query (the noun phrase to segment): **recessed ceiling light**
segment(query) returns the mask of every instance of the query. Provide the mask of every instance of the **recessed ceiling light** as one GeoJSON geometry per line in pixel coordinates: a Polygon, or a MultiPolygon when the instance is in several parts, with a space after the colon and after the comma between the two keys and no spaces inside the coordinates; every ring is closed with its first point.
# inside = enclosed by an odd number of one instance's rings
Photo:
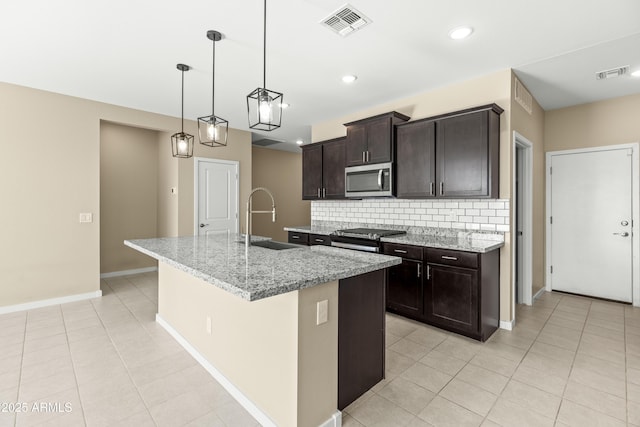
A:
{"type": "Polygon", "coordinates": [[[637,70],[631,73],[631,76],[636,77],[640,77],[640,69],[637,70]]]}
{"type": "Polygon", "coordinates": [[[282,109],[285,109],[290,107],[290,104],[286,103],[281,103],[280,105],[282,109]]]}
{"type": "Polygon", "coordinates": [[[353,82],[357,80],[357,76],[353,75],[346,75],[342,77],[342,81],[347,84],[353,83],[353,82]]]}
{"type": "Polygon", "coordinates": [[[449,36],[451,39],[458,40],[463,39],[471,35],[473,31],[473,27],[461,26],[463,27],[458,27],[453,29],[449,32],[449,36]]]}
{"type": "Polygon", "coordinates": [[[296,144],[299,145],[301,145],[305,142],[301,139],[297,139],[299,140],[296,140],[296,144]]]}

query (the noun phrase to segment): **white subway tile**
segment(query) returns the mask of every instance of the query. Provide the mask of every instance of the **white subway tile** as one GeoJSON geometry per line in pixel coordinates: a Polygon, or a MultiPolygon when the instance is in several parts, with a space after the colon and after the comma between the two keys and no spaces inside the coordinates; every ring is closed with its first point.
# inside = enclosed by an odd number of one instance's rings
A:
{"type": "Polygon", "coordinates": [[[415,213],[415,209],[411,208],[405,208],[404,211],[404,213],[409,214],[413,214],[415,213]]]}
{"type": "Polygon", "coordinates": [[[438,224],[438,228],[452,228],[452,223],[450,222],[439,222],[438,224]]]}
{"type": "Polygon", "coordinates": [[[466,216],[462,215],[457,217],[457,220],[462,223],[468,222],[472,222],[473,221],[473,217],[469,216],[466,216]]]}
{"type": "Polygon", "coordinates": [[[474,202],[473,205],[474,208],[477,209],[488,209],[488,202],[474,202]]]}
{"type": "Polygon", "coordinates": [[[434,220],[432,221],[439,221],[437,222],[444,221],[445,221],[445,216],[443,215],[433,215],[432,219],[434,220]]]}
{"type": "Polygon", "coordinates": [[[432,215],[438,215],[439,213],[439,209],[432,208],[428,208],[427,210],[427,214],[432,215]]]}
{"type": "Polygon", "coordinates": [[[484,224],[488,223],[488,217],[484,216],[474,216],[473,218],[473,222],[476,223],[484,224]]]}
{"type": "Polygon", "coordinates": [[[449,209],[458,209],[459,205],[458,202],[447,202],[446,204],[445,202],[445,207],[449,209]]]}
{"type": "Polygon", "coordinates": [[[459,222],[455,222],[451,224],[451,228],[464,230],[466,228],[466,224],[464,223],[459,222]]]}
{"type": "Polygon", "coordinates": [[[467,223],[466,225],[466,229],[469,230],[480,230],[480,224],[471,223],[467,223]]]}
{"type": "Polygon", "coordinates": [[[480,215],[480,210],[478,209],[465,209],[465,215],[470,216],[476,216],[480,215]]]}
{"type": "Polygon", "coordinates": [[[415,214],[411,214],[410,217],[410,219],[416,221],[414,220],[419,220],[421,219],[421,215],[415,214]]]}
{"type": "Polygon", "coordinates": [[[489,202],[489,209],[504,209],[504,202],[489,202]]]}
{"type": "Polygon", "coordinates": [[[460,209],[468,209],[473,208],[473,203],[471,202],[461,202],[457,204],[460,209]]]}
{"type": "Polygon", "coordinates": [[[485,216],[490,217],[496,216],[496,211],[492,209],[482,209],[480,213],[481,216],[485,216]]]}
{"type": "Polygon", "coordinates": [[[421,219],[424,221],[431,221],[433,220],[433,216],[431,215],[421,215],[421,219]]]}
{"type": "Polygon", "coordinates": [[[480,226],[480,230],[487,231],[496,231],[496,225],[492,224],[481,224],[480,226]]]}
{"type": "Polygon", "coordinates": [[[423,208],[417,208],[416,210],[415,208],[415,213],[418,214],[425,214],[427,213],[427,209],[423,208]]]}
{"type": "Polygon", "coordinates": [[[509,216],[509,211],[507,210],[496,210],[496,216],[507,217],[509,216]]]}
{"type": "Polygon", "coordinates": [[[504,224],[504,218],[502,217],[490,217],[489,220],[489,224],[504,224]]]}
{"type": "Polygon", "coordinates": [[[421,221],[415,221],[415,226],[424,227],[428,226],[426,221],[419,220],[421,221]]]}
{"type": "Polygon", "coordinates": [[[496,225],[496,231],[505,232],[510,232],[510,226],[508,225],[496,225]]]}
{"type": "Polygon", "coordinates": [[[432,221],[428,221],[427,223],[427,227],[438,227],[438,222],[432,221]]]}

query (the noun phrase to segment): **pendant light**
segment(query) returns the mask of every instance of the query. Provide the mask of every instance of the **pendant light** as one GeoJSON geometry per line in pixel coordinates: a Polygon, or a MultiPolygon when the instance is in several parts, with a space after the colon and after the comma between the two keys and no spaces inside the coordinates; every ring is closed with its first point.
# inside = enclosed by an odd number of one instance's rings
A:
{"type": "Polygon", "coordinates": [[[263,87],[258,87],[247,96],[247,103],[249,127],[256,130],[271,131],[280,127],[281,123],[283,98],[283,94],[266,88],[266,0],[264,0],[263,45],[263,87]]]}
{"type": "Polygon", "coordinates": [[[198,118],[198,123],[199,139],[201,144],[212,147],[226,146],[228,134],[228,121],[215,115],[215,44],[222,39],[222,33],[210,29],[207,33],[207,38],[213,41],[213,46],[212,97],[212,111],[211,115],[198,118]]]}
{"type": "Polygon", "coordinates": [[[193,154],[194,136],[184,132],[184,72],[190,69],[189,65],[181,64],[177,64],[177,69],[181,71],[182,77],[181,100],[181,131],[172,135],[171,140],[173,157],[182,158],[190,158],[193,154]]]}

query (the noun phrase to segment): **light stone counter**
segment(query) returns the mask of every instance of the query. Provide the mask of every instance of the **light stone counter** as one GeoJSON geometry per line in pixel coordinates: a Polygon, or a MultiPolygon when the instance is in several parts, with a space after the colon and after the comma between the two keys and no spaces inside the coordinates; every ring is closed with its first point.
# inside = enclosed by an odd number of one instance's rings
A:
{"type": "Polygon", "coordinates": [[[339,228],[334,226],[312,225],[310,226],[300,226],[284,227],[284,231],[292,231],[297,232],[314,234],[323,235],[330,235],[339,228]]]}
{"type": "Polygon", "coordinates": [[[302,246],[294,249],[276,250],[251,246],[247,257],[241,236],[233,234],[205,237],[191,236],[167,238],[129,240],[125,241],[126,245],[216,286],[246,300],[253,301],[297,290],[386,268],[401,263],[401,258],[367,253],[323,246],[302,246]]]}

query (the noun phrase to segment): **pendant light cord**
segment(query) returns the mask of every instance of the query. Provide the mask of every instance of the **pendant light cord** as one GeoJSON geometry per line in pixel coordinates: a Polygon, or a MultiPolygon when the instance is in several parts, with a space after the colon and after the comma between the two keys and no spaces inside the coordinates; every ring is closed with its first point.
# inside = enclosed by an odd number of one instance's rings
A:
{"type": "Polygon", "coordinates": [[[181,72],[182,77],[181,92],[181,133],[184,133],[184,69],[182,69],[181,72]]]}
{"type": "Polygon", "coordinates": [[[266,89],[266,16],[267,12],[266,8],[267,6],[267,2],[268,1],[264,0],[264,7],[263,28],[263,89],[266,89]]]}
{"type": "Polygon", "coordinates": [[[213,51],[212,57],[213,55],[212,66],[212,121],[216,122],[215,121],[215,68],[215,46],[216,42],[215,37],[215,35],[212,41],[213,43],[213,47],[212,51],[213,51]]]}

